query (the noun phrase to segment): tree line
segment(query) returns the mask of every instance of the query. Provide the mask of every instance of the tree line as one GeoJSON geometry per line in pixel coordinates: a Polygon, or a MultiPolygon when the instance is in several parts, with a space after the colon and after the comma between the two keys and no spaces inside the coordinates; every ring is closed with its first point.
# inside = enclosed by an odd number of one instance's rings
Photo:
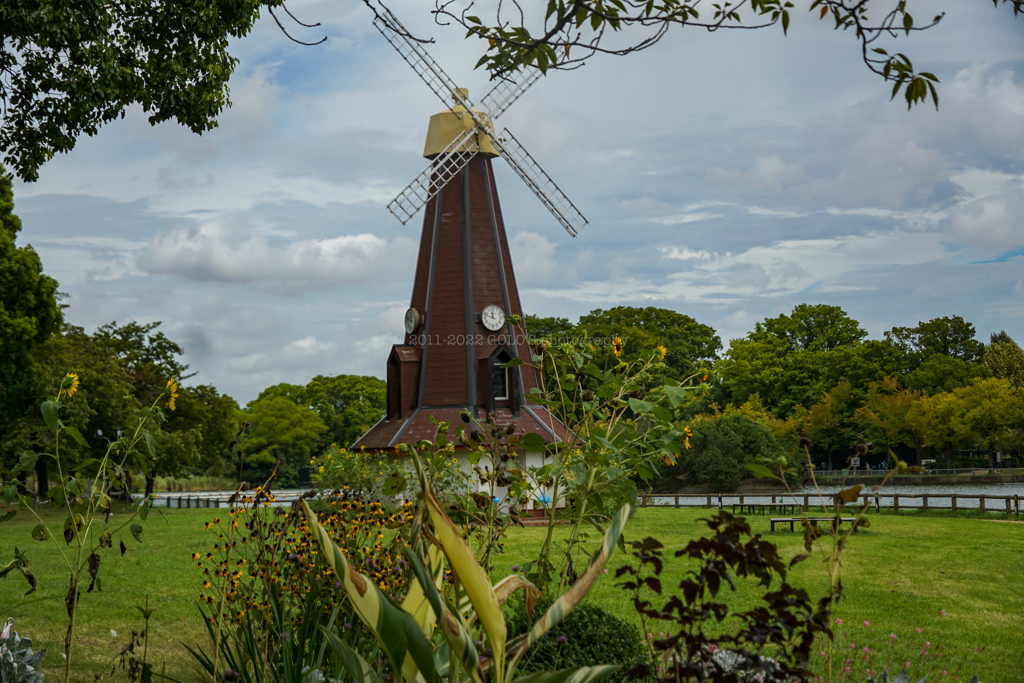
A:
{"type": "Polygon", "coordinates": [[[1016,456],[1024,444],[1024,351],[1005,331],[991,334],[987,344],[977,340],[975,326],[955,314],[888,330],[880,339],[870,339],[861,325],[838,306],[799,304],[790,313],[763,319],[744,337],[732,340],[726,350],[713,329],[681,313],[655,308],[620,307],[593,311],[574,324],[563,318],[528,318],[527,325],[534,336],[577,341],[609,336],[619,338],[622,347],[602,350],[610,363],[614,354],[631,359],[661,346],[667,378],[698,385],[690,400],[677,410],[676,418],[693,426],[692,448],[667,470],[668,483],[710,483],[720,487],[734,484],[744,475],[744,462],[790,456],[801,438],[810,439],[812,457],[819,468],[844,468],[860,443],[871,447],[864,464],[881,465],[891,452],[913,464],[935,456],[951,467],[964,449],[987,449],[989,458],[1016,456]]]}

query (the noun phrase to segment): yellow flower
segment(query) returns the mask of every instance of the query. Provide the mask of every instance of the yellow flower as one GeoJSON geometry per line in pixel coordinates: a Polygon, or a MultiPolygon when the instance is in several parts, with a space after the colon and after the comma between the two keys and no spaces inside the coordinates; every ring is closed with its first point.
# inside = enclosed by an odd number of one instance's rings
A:
{"type": "Polygon", "coordinates": [[[79,385],[79,376],[75,373],[67,373],[65,377],[62,380],[58,398],[59,399],[64,396],[70,397],[74,395],[78,389],[79,385]]]}
{"type": "Polygon", "coordinates": [[[621,338],[615,337],[613,341],[613,351],[616,357],[620,357],[622,352],[623,344],[621,338]]]}
{"type": "Polygon", "coordinates": [[[175,400],[180,396],[177,392],[178,386],[174,379],[169,379],[166,387],[170,395],[167,405],[170,410],[175,410],[175,400]]]}
{"type": "Polygon", "coordinates": [[[659,353],[659,361],[664,361],[667,354],[667,348],[663,345],[659,345],[655,348],[659,353]]]}

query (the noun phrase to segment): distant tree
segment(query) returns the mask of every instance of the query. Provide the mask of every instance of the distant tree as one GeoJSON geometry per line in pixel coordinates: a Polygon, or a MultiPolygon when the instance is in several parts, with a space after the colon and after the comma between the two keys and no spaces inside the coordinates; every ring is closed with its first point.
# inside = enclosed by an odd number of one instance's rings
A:
{"type": "Polygon", "coordinates": [[[335,376],[315,376],[305,388],[304,402],[314,408],[327,427],[323,441],[324,447],[334,444],[346,449],[385,415],[387,396],[387,383],[373,376],[339,375],[335,376]]]}
{"type": "Polygon", "coordinates": [[[823,450],[828,469],[839,469],[838,465],[846,463],[842,460],[836,462],[833,457],[834,453],[852,452],[852,447],[862,440],[861,429],[854,419],[854,414],[859,405],[859,397],[848,382],[843,381],[822,395],[820,400],[808,408],[803,420],[804,430],[817,450],[823,450]]]}
{"type": "Polygon", "coordinates": [[[932,394],[951,391],[957,388],[968,386],[974,380],[987,378],[992,374],[988,366],[981,362],[968,362],[958,358],[936,353],[928,356],[913,370],[904,377],[903,382],[909,388],[932,394]]]}
{"type": "Polygon", "coordinates": [[[890,376],[879,382],[873,382],[870,386],[863,405],[854,412],[854,421],[864,430],[866,440],[872,443],[876,452],[886,453],[900,443],[913,448],[920,463],[924,438],[922,432],[914,427],[913,423],[907,420],[907,416],[924,394],[918,390],[909,390],[901,386],[897,378],[890,376]]]}
{"type": "MultiPolygon", "coordinates": [[[[57,281],[44,274],[40,258],[31,246],[16,246],[16,240],[21,228],[20,220],[15,213],[11,177],[0,166],[0,441],[12,421],[24,414],[32,405],[34,398],[28,385],[39,369],[32,367],[36,361],[32,351],[61,330],[63,318],[58,301],[57,281]]],[[[14,456],[10,453],[0,452],[0,465],[14,456]]]]}
{"type": "Polygon", "coordinates": [[[525,321],[526,329],[531,339],[539,340],[544,339],[559,343],[574,338],[575,326],[567,318],[549,317],[542,317],[527,315],[525,321]]]}
{"type": "Polygon", "coordinates": [[[864,396],[873,382],[881,382],[885,377],[899,375],[906,367],[905,355],[900,347],[888,341],[868,339],[855,344],[839,346],[821,356],[820,373],[817,389],[819,394],[828,388],[836,386],[841,381],[848,381],[855,392],[864,396]]]}
{"type": "Polygon", "coordinates": [[[966,403],[953,392],[924,396],[911,406],[905,418],[910,428],[921,434],[923,446],[937,449],[945,455],[947,467],[952,467],[952,460],[957,450],[968,447],[977,441],[973,430],[966,418],[966,403]]]}
{"type": "Polygon", "coordinates": [[[275,398],[284,398],[297,404],[315,410],[327,428],[317,452],[321,452],[332,444],[342,448],[349,447],[384,415],[387,397],[387,383],[377,377],[352,375],[325,376],[319,375],[304,386],[283,383],[269,387],[259,394],[258,399],[275,398]]]}
{"type": "Polygon", "coordinates": [[[990,344],[1003,343],[1015,343],[1013,339],[1010,336],[1005,330],[1001,330],[999,333],[994,332],[990,333],[990,344]]]}
{"type": "Polygon", "coordinates": [[[919,364],[935,353],[959,359],[968,363],[980,360],[984,350],[984,344],[975,340],[975,327],[959,316],[947,316],[919,323],[916,327],[895,327],[885,333],[885,338],[900,347],[919,364]]]}
{"type": "Polygon", "coordinates": [[[791,349],[805,351],[828,351],[845,346],[853,346],[867,336],[867,332],[840,307],[821,304],[798,304],[789,315],[781,315],[774,318],[769,318],[760,324],[764,331],[788,342],[791,349]]]}
{"type": "Polygon", "coordinates": [[[293,486],[297,481],[299,467],[307,465],[321,443],[322,436],[328,428],[314,410],[281,396],[259,398],[249,404],[243,412],[243,416],[250,422],[244,443],[245,463],[242,475],[252,486],[262,483],[273,471],[279,460],[283,461],[277,472],[277,486],[293,486]]]}
{"type": "MultiPolygon", "coordinates": [[[[667,367],[667,375],[676,380],[684,379],[693,373],[701,365],[710,366],[716,358],[722,344],[714,329],[698,322],[691,317],[668,309],[652,307],[641,308],[625,306],[621,306],[606,310],[597,309],[581,317],[574,331],[585,337],[600,339],[611,339],[618,337],[625,341],[622,358],[633,359],[644,353],[653,352],[659,344],[666,349],[664,362],[667,367]]],[[[606,346],[598,350],[611,358],[613,351],[606,346]]]]}
{"type": "Polygon", "coordinates": [[[696,420],[692,426],[691,449],[682,454],[676,466],[665,473],[676,482],[682,480],[692,484],[709,484],[716,490],[731,490],[748,474],[742,465],[764,458],[776,459],[785,456],[785,452],[768,427],[741,413],[735,412],[730,414],[696,420]]]}
{"type": "Polygon", "coordinates": [[[877,344],[866,346],[860,342],[867,333],[840,308],[835,306],[802,304],[795,307],[790,315],[782,315],[759,322],[745,338],[732,340],[727,354],[715,367],[729,402],[740,404],[756,393],[775,415],[782,418],[792,415],[797,406],[808,406],[816,402],[823,392],[841,381],[847,381],[840,363],[829,362],[831,358],[858,359],[859,371],[873,379],[891,364],[882,360],[891,350],[877,344]],[[835,383],[823,384],[825,377],[835,383]]]}
{"type": "Polygon", "coordinates": [[[214,476],[234,478],[238,473],[238,460],[228,447],[235,438],[241,419],[238,406],[232,397],[221,394],[212,385],[180,386],[176,408],[173,412],[166,411],[168,418],[163,427],[163,434],[158,451],[165,462],[161,467],[161,473],[166,476],[179,476],[187,472],[208,474],[214,476]]]}
{"type": "Polygon", "coordinates": [[[987,346],[983,361],[995,377],[1008,380],[1016,388],[1024,388],[1024,351],[1012,340],[1006,341],[1001,339],[987,346]]]}
{"type": "Polygon", "coordinates": [[[970,427],[976,438],[984,444],[988,451],[990,467],[994,465],[996,451],[1007,451],[1007,446],[1015,440],[1016,432],[1024,423],[1024,395],[1006,379],[990,378],[975,381],[969,386],[957,389],[953,392],[964,405],[964,420],[970,427]]]}

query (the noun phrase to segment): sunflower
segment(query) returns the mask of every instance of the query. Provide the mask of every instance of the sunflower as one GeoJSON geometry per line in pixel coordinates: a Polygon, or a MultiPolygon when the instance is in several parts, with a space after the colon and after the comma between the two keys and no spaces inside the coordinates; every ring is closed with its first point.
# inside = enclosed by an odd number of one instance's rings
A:
{"type": "Polygon", "coordinates": [[[65,377],[62,380],[58,397],[58,401],[62,396],[72,397],[77,392],[79,385],[79,376],[75,373],[67,373],[65,377]]]}
{"type": "Polygon", "coordinates": [[[616,357],[620,357],[622,350],[623,346],[623,342],[620,337],[615,337],[613,341],[613,351],[616,357]]]}
{"type": "Polygon", "coordinates": [[[170,410],[175,410],[175,400],[180,396],[177,392],[178,386],[174,379],[169,379],[166,388],[170,395],[168,401],[167,405],[170,410]]]}
{"type": "Polygon", "coordinates": [[[659,355],[659,361],[664,361],[668,351],[666,346],[659,344],[656,348],[659,355]]]}

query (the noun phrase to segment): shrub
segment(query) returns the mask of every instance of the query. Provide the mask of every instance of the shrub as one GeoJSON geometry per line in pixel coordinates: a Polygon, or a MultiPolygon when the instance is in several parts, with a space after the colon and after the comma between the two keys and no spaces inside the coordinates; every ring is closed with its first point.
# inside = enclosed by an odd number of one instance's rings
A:
{"type": "MultiPolygon", "coordinates": [[[[522,675],[538,671],[609,664],[623,664],[622,670],[610,677],[609,681],[623,681],[627,679],[626,672],[634,666],[649,661],[648,650],[640,630],[635,626],[594,605],[585,603],[579,605],[568,617],[531,647],[516,670],[522,675]]],[[[531,618],[527,616],[524,599],[510,600],[506,615],[510,638],[526,632],[551,604],[552,598],[546,595],[538,601],[531,618]]]]}
{"type": "Polygon", "coordinates": [[[45,649],[33,652],[31,639],[23,637],[12,630],[13,619],[8,618],[0,638],[0,683],[39,683],[43,682],[43,676],[39,669],[41,661],[45,654],[45,649]]]}
{"type": "Polygon", "coordinates": [[[710,484],[717,490],[728,490],[734,488],[747,473],[742,465],[762,459],[775,459],[786,454],[768,427],[741,413],[732,413],[710,419],[702,419],[693,423],[692,430],[691,448],[666,475],[677,480],[682,479],[695,484],[710,484]]]}

